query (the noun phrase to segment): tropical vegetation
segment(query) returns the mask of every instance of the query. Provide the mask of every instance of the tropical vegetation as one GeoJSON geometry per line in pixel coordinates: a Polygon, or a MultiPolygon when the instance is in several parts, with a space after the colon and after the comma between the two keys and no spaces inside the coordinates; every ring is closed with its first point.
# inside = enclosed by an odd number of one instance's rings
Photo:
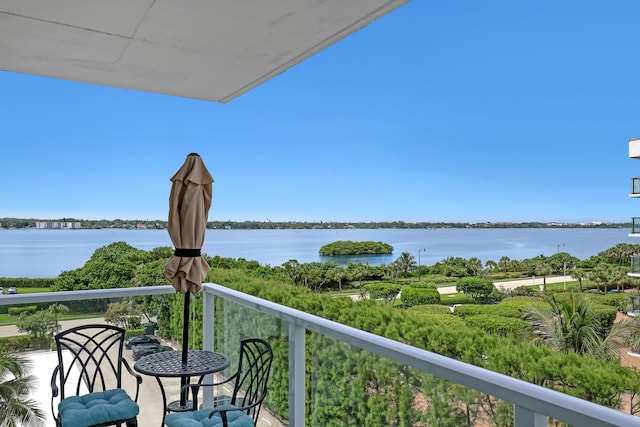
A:
{"type": "Polygon", "coordinates": [[[46,416],[43,410],[39,408],[38,403],[29,397],[31,392],[37,387],[37,379],[33,376],[28,374],[29,363],[25,357],[0,351],[0,426],[5,427],[31,426],[33,427],[44,426],[46,421],[46,416]]]}
{"type": "MultiPolygon", "coordinates": [[[[640,347],[637,326],[630,321],[622,324],[614,322],[619,312],[629,311],[629,289],[639,286],[632,278],[618,273],[627,267],[623,255],[632,249],[619,245],[583,261],[563,252],[526,260],[512,260],[504,257],[492,262],[451,257],[430,266],[417,266],[411,254],[404,253],[390,265],[372,266],[351,263],[345,266],[334,263],[298,263],[295,259],[276,267],[264,266],[254,261],[205,256],[212,268],[207,280],[265,299],[562,392],[635,414],[640,413],[640,372],[620,365],[617,357],[625,344],[640,347]],[[534,271],[560,274],[565,270],[576,279],[566,289],[540,291],[537,286],[502,292],[493,285],[496,280],[529,277],[534,271]],[[461,293],[441,296],[437,289],[442,286],[455,286],[461,293]],[[611,289],[620,291],[616,294],[605,293],[611,289]]],[[[473,426],[481,420],[492,425],[512,426],[513,408],[488,396],[395,364],[342,343],[310,333],[308,347],[309,359],[313,361],[313,399],[309,399],[308,417],[321,425],[404,425],[428,424],[473,426]],[[350,397],[337,403],[335,389],[350,397]]],[[[54,280],[53,290],[97,289],[101,287],[155,286],[168,283],[162,276],[162,265],[171,254],[169,247],[143,252],[120,241],[99,249],[82,268],[64,273],[54,280]]],[[[255,335],[269,337],[276,355],[271,391],[268,398],[269,409],[284,417],[288,412],[288,341],[279,320],[226,301],[217,301],[215,326],[226,333],[216,335],[216,348],[232,355],[237,343],[232,337],[255,335]]],[[[130,328],[153,318],[161,335],[175,339],[182,337],[182,299],[172,294],[98,302],[113,323],[140,317],[140,322],[121,323],[130,328]]],[[[202,336],[202,298],[193,299],[192,347],[200,347],[202,336]]],[[[82,301],[69,309],[93,310],[96,302],[82,301]]]]}

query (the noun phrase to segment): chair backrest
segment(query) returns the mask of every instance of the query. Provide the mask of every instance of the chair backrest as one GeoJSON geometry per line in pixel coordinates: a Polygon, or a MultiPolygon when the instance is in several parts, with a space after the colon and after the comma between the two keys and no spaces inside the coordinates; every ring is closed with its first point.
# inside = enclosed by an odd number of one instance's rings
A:
{"type": "Polygon", "coordinates": [[[257,338],[248,338],[241,341],[239,361],[237,375],[234,387],[231,403],[237,406],[246,406],[258,403],[253,409],[247,411],[247,415],[251,416],[256,424],[262,404],[267,392],[267,385],[273,358],[273,352],[269,343],[263,339],[257,338]]]}
{"type": "Polygon", "coordinates": [[[60,396],[63,400],[66,396],[66,392],[70,396],[83,394],[87,392],[102,391],[122,387],[122,359],[125,330],[116,326],[106,325],[85,325],[69,329],[57,334],[55,338],[58,358],[60,396]]]}

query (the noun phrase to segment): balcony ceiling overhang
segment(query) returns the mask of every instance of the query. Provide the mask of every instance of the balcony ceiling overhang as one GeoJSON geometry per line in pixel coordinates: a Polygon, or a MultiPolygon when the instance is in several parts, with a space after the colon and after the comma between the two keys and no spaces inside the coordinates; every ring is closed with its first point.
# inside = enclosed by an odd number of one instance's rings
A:
{"type": "Polygon", "coordinates": [[[0,69],[15,72],[212,101],[227,102],[286,70],[407,2],[407,0],[94,0],[0,0],[0,69]]]}

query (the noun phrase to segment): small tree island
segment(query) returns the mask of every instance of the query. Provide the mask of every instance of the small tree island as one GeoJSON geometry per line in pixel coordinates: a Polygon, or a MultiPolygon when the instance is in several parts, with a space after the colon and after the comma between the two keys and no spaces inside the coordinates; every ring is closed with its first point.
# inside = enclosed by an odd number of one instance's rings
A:
{"type": "Polygon", "coordinates": [[[349,241],[336,241],[322,246],[319,251],[320,255],[328,256],[349,255],[387,254],[391,254],[393,251],[393,246],[382,242],[366,241],[357,242],[349,241]]]}

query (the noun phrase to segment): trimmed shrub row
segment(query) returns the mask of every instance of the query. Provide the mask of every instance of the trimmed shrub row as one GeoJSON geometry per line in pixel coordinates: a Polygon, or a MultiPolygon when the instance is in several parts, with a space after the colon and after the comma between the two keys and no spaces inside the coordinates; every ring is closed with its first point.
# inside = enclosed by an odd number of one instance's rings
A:
{"type": "Polygon", "coordinates": [[[53,286],[54,280],[53,278],[12,278],[0,277],[0,286],[6,288],[10,287],[23,288],[47,288],[53,286]]]}

